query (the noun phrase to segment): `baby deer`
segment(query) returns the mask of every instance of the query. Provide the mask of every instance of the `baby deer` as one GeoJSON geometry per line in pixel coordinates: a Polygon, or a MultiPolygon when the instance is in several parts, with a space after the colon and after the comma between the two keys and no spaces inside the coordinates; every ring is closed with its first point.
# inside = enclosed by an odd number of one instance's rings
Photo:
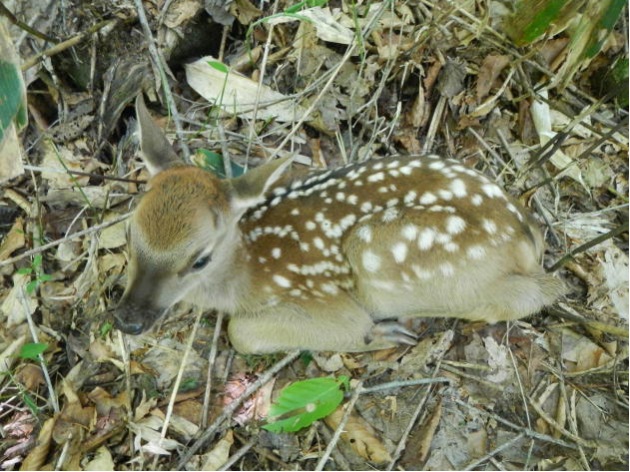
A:
{"type": "Polygon", "coordinates": [[[292,161],[281,158],[254,169],[235,179],[222,180],[199,168],[183,164],[149,114],[140,96],[136,103],[144,159],[152,176],[148,192],[140,201],[128,225],[129,261],[127,288],[115,312],[116,326],[125,333],[139,334],[149,329],[171,306],[184,298],[205,308],[223,310],[231,315],[228,331],[233,346],[242,353],[262,353],[293,349],[360,351],[378,349],[414,341],[414,335],[392,319],[411,317],[453,317],[490,322],[519,319],[538,311],[564,293],[563,284],[540,268],[543,245],[542,234],[518,203],[482,174],[450,160],[433,156],[378,159],[308,174],[305,178],[280,180],[292,161]]]}

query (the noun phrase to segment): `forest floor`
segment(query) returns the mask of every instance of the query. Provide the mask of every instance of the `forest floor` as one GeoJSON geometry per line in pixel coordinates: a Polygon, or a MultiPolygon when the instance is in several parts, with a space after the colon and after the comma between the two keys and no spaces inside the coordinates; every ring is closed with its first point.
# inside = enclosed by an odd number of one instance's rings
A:
{"type": "Polygon", "coordinates": [[[592,470],[628,470],[628,148],[627,75],[621,90],[610,75],[628,60],[627,5],[609,35],[601,35],[596,21],[607,2],[570,2],[552,25],[527,38],[534,11],[511,12],[513,2],[427,0],[306,2],[235,0],[4,1],[3,5],[19,19],[65,46],[57,48],[1,16],[21,63],[28,97],[29,125],[19,134],[19,152],[0,156],[19,171],[0,188],[0,470],[118,470],[316,470],[592,470]],[[230,348],[223,317],[180,303],[151,333],[133,338],[112,329],[111,310],[119,300],[126,282],[125,221],[148,177],[138,153],[133,99],[143,90],[152,114],[179,152],[196,163],[237,171],[276,155],[295,155],[295,172],[400,153],[437,153],[484,172],[531,210],[546,236],[545,268],[564,281],[569,291],[555,306],[524,320],[491,325],[447,319],[421,321],[418,345],[358,354],[328,352],[244,357],[230,348]],[[297,432],[277,434],[262,429],[273,399],[291,381],[328,376],[348,376],[352,383],[345,402],[335,413],[297,432]],[[272,97],[277,103],[252,109],[219,100],[230,86],[246,104],[272,97]],[[602,38],[595,55],[584,53],[595,37],[602,38]]]}

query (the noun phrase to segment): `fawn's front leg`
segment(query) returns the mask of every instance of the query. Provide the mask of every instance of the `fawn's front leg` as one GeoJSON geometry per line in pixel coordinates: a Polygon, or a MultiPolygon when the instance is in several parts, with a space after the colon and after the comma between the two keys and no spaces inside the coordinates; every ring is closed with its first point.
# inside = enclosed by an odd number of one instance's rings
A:
{"type": "Polygon", "coordinates": [[[337,297],[327,302],[311,304],[307,307],[296,304],[283,303],[253,314],[243,314],[234,316],[230,319],[228,330],[230,340],[235,349],[242,353],[258,354],[297,349],[320,351],[326,350],[348,352],[368,351],[393,347],[399,344],[415,344],[415,335],[397,323],[393,322],[375,323],[367,312],[349,297],[337,297]]]}

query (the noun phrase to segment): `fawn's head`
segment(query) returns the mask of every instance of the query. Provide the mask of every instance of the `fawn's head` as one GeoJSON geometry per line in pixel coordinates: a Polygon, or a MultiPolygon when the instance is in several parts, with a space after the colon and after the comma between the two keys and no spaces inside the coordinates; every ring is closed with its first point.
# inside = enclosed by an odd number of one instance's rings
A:
{"type": "Polygon", "coordinates": [[[150,188],[137,205],[128,226],[129,264],[127,285],[121,301],[115,311],[116,327],[127,334],[139,334],[147,330],[174,304],[181,300],[203,280],[229,276],[238,240],[238,221],[247,209],[262,201],[267,190],[290,164],[288,159],[276,160],[253,170],[238,178],[221,181],[210,173],[193,166],[186,165],[179,159],[165,136],[152,120],[140,95],[136,105],[143,159],[151,175],[150,188]]]}

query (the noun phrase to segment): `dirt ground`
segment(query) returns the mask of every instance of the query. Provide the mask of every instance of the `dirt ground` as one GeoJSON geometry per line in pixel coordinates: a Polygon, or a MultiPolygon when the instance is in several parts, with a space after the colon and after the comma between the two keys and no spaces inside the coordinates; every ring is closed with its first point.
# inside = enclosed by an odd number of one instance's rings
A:
{"type": "Polygon", "coordinates": [[[599,9],[610,2],[568,1],[555,22],[528,38],[528,23],[551,2],[527,2],[528,8],[513,12],[513,1],[389,0],[385,1],[124,0],[2,1],[8,12],[51,40],[39,38],[0,13],[23,69],[30,123],[19,134],[19,152],[0,156],[18,170],[0,188],[0,470],[420,470],[628,470],[628,185],[627,4],[609,34],[602,34],[599,9]],[[482,171],[530,209],[546,236],[545,268],[564,281],[569,291],[554,307],[520,321],[490,325],[446,319],[423,319],[413,327],[421,337],[418,345],[358,354],[328,352],[250,356],[238,355],[229,345],[223,316],[179,303],[158,327],[142,337],[124,336],[112,327],[111,311],[124,291],[126,274],[125,220],[149,177],[139,157],[133,99],[143,91],[152,114],[182,156],[219,173],[239,173],[273,156],[295,155],[294,173],[394,154],[438,153],[482,171]],[[295,433],[272,433],[263,429],[271,403],[285,385],[301,379],[343,375],[352,379],[344,404],[333,414],[295,433]],[[47,345],[40,358],[23,350],[36,342],[47,345]],[[621,88],[612,76],[621,63],[627,68],[621,88]],[[274,103],[251,107],[226,99],[234,89],[243,103],[274,103]],[[601,38],[595,54],[588,53],[592,38],[601,38]]]}

